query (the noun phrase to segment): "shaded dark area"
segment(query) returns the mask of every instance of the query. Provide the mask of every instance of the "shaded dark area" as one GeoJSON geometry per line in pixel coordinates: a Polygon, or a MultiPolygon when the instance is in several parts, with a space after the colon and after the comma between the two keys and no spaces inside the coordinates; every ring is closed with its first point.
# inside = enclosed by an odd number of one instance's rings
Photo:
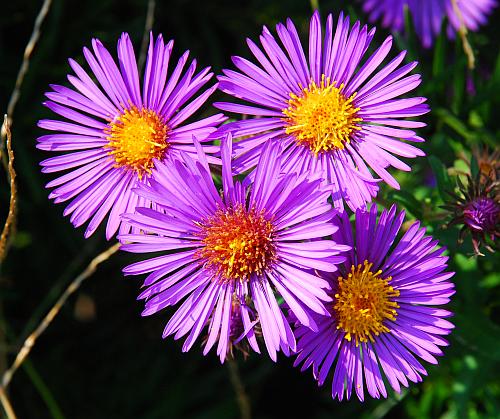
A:
{"type": "MultiPolygon", "coordinates": [[[[8,392],[19,418],[230,418],[240,416],[228,370],[212,352],[204,358],[198,345],[184,355],[180,343],[170,339],[163,341],[160,336],[169,313],[141,319],[142,302],[136,302],[140,280],[123,277],[120,270],[134,258],[120,253],[100,266],[63,308],[12,381],[8,392]]],[[[76,230],[62,216],[64,206],[50,203],[44,185],[53,177],[41,174],[38,163],[49,155],[35,149],[35,138],[41,134],[35,123],[51,113],[41,105],[49,83],[67,84],[64,79],[69,71],[68,56],[83,62],[82,48],[98,37],[113,53],[120,32],[128,31],[138,51],[142,40],[147,1],[90,0],[85,2],[54,0],[30,65],[13,118],[13,142],[19,186],[18,228],[7,259],[0,271],[0,365],[11,362],[23,340],[43,316],[66,285],[100,252],[113,243],[105,243],[103,228],[88,240],[83,240],[83,228],[76,230]]],[[[402,396],[381,400],[338,402],[331,401],[329,383],[319,390],[310,374],[292,368],[292,361],[282,356],[276,365],[267,356],[253,356],[238,365],[256,418],[295,417],[327,418],[438,417],[495,417],[500,411],[500,382],[497,371],[500,366],[500,263],[496,254],[475,260],[467,257],[470,247],[457,248],[455,230],[441,230],[442,221],[433,216],[439,195],[432,185],[433,175],[427,158],[412,162],[412,174],[398,174],[403,194],[384,189],[382,204],[395,200],[415,217],[421,216],[429,231],[450,248],[452,270],[456,270],[457,293],[453,305],[458,326],[439,366],[428,366],[429,377],[420,384],[411,386],[402,396]],[[408,194],[421,202],[421,207],[414,209],[408,194]]],[[[458,153],[482,142],[498,148],[500,95],[500,13],[498,9],[481,32],[470,36],[479,66],[470,76],[460,44],[444,40],[438,48],[423,52],[413,39],[397,37],[394,49],[409,49],[407,60],[419,59],[424,80],[418,94],[429,97],[433,112],[425,117],[428,126],[421,133],[428,141],[422,147],[428,155],[436,155],[448,168],[456,165],[458,153]],[[467,76],[475,84],[475,95],[467,94],[467,76]]],[[[244,38],[257,38],[263,24],[271,27],[290,16],[305,36],[311,11],[310,2],[249,0],[244,2],[171,0],[167,2],[157,1],[153,31],[175,40],[174,55],[176,59],[188,48],[201,66],[211,65],[215,72],[231,66],[230,55],[250,56],[244,38]]],[[[0,19],[0,105],[4,113],[41,1],[22,0],[3,4],[0,19]]],[[[353,18],[366,19],[355,1],[320,1],[322,15],[347,10],[353,18]]],[[[0,169],[0,221],[7,215],[9,192],[4,172],[0,169]]],[[[378,45],[388,33],[379,28],[374,45],[378,45]]],[[[213,101],[223,96],[216,92],[213,101]]]]}

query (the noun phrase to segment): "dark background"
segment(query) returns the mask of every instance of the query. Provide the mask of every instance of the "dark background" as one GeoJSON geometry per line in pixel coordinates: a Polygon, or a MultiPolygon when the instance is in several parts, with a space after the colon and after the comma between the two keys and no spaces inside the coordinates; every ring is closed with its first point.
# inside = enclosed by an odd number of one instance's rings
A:
{"type": "MultiPolygon", "coordinates": [[[[141,319],[142,303],[136,301],[141,280],[121,276],[121,268],[132,261],[131,255],[119,254],[103,264],[93,276],[86,281],[39,340],[28,359],[14,377],[8,393],[19,418],[224,418],[239,417],[238,406],[227,366],[221,366],[214,352],[204,358],[198,345],[188,354],[181,353],[181,344],[170,339],[163,341],[160,336],[170,312],[141,319]]],[[[419,217],[441,241],[449,247],[451,268],[456,270],[457,293],[452,307],[458,314],[454,321],[458,326],[438,366],[428,366],[429,377],[396,397],[391,390],[389,399],[342,402],[331,401],[329,383],[319,390],[309,371],[302,373],[291,367],[292,361],[281,356],[276,365],[265,356],[251,356],[246,362],[238,358],[241,376],[251,401],[253,415],[257,418],[292,417],[337,418],[350,417],[377,418],[498,417],[500,385],[497,375],[500,364],[499,295],[500,280],[498,259],[492,254],[478,260],[468,258],[470,244],[460,248],[455,244],[457,230],[442,230],[443,219],[437,215],[441,197],[434,186],[433,173],[426,157],[412,163],[412,174],[397,174],[403,190],[400,194],[385,188],[381,204],[396,201],[409,211],[409,219],[419,217]]],[[[68,56],[83,62],[82,50],[94,36],[102,40],[114,56],[117,39],[123,30],[129,33],[138,51],[142,40],[147,6],[146,0],[124,1],[98,0],[83,1],[54,0],[30,63],[13,118],[13,143],[19,186],[18,228],[7,259],[0,270],[0,368],[11,362],[23,340],[45,314],[62,290],[95,256],[112,244],[105,241],[102,228],[90,240],[83,240],[83,229],[75,230],[62,215],[64,206],[50,203],[44,186],[53,176],[40,174],[38,162],[50,155],[35,149],[35,138],[43,133],[36,125],[37,120],[51,115],[41,104],[49,83],[68,84],[64,77],[69,71],[68,56]]],[[[433,113],[424,117],[429,126],[421,132],[428,141],[422,148],[449,168],[460,167],[459,153],[480,142],[498,147],[500,82],[500,15],[498,9],[481,32],[470,36],[479,66],[474,73],[468,75],[461,44],[442,38],[435,49],[421,50],[414,37],[398,37],[392,55],[399,49],[410,49],[408,60],[419,58],[424,81],[417,94],[429,97],[433,113]],[[475,95],[466,92],[467,76],[475,83],[475,95]]],[[[242,2],[225,0],[201,1],[172,0],[156,3],[153,31],[175,40],[174,58],[188,48],[202,66],[211,65],[216,72],[231,66],[230,55],[250,56],[243,39],[248,36],[256,40],[263,24],[271,27],[290,16],[305,36],[312,7],[308,1],[249,0],[242,2]]],[[[3,3],[0,12],[0,111],[4,114],[41,1],[20,0],[3,3]]],[[[320,1],[323,20],[330,11],[337,15],[341,9],[367,23],[356,1],[320,1]]],[[[9,191],[5,175],[0,168],[0,221],[7,215],[9,191]]],[[[388,33],[380,27],[372,45],[378,45],[388,33]]]]}

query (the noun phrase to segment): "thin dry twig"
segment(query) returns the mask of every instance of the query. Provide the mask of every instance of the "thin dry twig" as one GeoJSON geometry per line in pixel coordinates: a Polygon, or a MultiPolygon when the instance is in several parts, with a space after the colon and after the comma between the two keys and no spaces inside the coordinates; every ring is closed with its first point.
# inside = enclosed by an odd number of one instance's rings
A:
{"type": "Polygon", "coordinates": [[[146,57],[148,45],[149,35],[152,29],[154,22],[155,4],[156,4],[155,0],[149,0],[148,3],[147,12],[145,21],[145,25],[143,35],[140,52],[138,63],[139,72],[141,71],[144,65],[146,57]]]}
{"type": "Polygon", "coordinates": [[[31,36],[25,48],[22,63],[17,75],[14,91],[13,92],[8,103],[7,112],[11,117],[19,99],[21,87],[29,67],[30,59],[36,45],[40,37],[41,31],[41,27],[50,9],[52,0],[45,0],[36,18],[31,36]]]}
{"type": "Polygon", "coordinates": [[[14,154],[12,148],[12,137],[10,127],[10,122],[6,114],[2,127],[2,131],[5,131],[7,140],[6,143],[8,158],[7,170],[10,181],[10,195],[9,210],[0,238],[0,263],[4,260],[7,253],[8,243],[11,233],[15,230],[17,206],[17,194],[16,173],[13,166],[14,160],[14,154]]]}
{"type": "Polygon", "coordinates": [[[84,280],[91,276],[95,271],[99,264],[105,261],[118,251],[120,244],[116,243],[93,259],[84,271],[73,280],[33,332],[26,338],[13,363],[9,369],[3,373],[0,389],[4,389],[8,387],[14,374],[24,361],[32,349],[37,339],[47,328],[53,320],[67,300],[80,286],[84,280]]]}
{"type": "Polygon", "coordinates": [[[458,18],[460,22],[460,26],[458,31],[460,36],[465,54],[467,58],[467,62],[469,70],[473,70],[475,67],[475,57],[471,46],[468,40],[467,35],[468,31],[461,11],[458,5],[457,0],[452,0],[452,4],[454,12],[458,18]]]}
{"type": "Polygon", "coordinates": [[[241,419],[251,419],[251,407],[250,402],[248,396],[245,391],[239,372],[236,360],[234,358],[230,358],[227,360],[230,376],[231,382],[233,386],[236,393],[241,416],[241,419]]]}
{"type": "Polygon", "coordinates": [[[13,409],[9,399],[3,388],[0,387],[0,403],[1,403],[4,410],[7,418],[10,419],[16,419],[16,416],[13,409]]]}
{"type": "MultiPolygon", "coordinates": [[[[28,70],[31,56],[36,45],[40,37],[41,27],[50,9],[52,0],[45,0],[36,18],[31,36],[25,48],[22,63],[17,75],[15,86],[8,103],[7,112],[10,125],[12,125],[13,112],[19,99],[24,78],[28,70]]],[[[0,156],[6,171],[7,169],[7,160],[5,154],[1,152],[4,148],[4,144],[6,133],[2,127],[0,135],[0,156]]]]}

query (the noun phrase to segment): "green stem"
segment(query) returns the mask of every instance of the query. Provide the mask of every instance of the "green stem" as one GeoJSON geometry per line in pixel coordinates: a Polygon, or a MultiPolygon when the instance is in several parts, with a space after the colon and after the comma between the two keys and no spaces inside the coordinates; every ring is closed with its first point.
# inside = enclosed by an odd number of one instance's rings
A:
{"type": "Polygon", "coordinates": [[[313,12],[317,10],[319,11],[319,0],[310,0],[311,7],[313,12]]]}
{"type": "Polygon", "coordinates": [[[30,379],[33,385],[38,392],[48,409],[53,419],[63,419],[65,418],[59,406],[52,393],[46,384],[29,359],[26,359],[23,364],[23,369],[27,375],[30,379]]]}

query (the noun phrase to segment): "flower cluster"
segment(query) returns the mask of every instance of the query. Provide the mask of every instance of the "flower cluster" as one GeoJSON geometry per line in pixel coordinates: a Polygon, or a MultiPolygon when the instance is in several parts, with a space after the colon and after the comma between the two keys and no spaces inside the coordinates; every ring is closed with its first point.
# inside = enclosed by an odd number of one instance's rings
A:
{"type": "MultiPolygon", "coordinates": [[[[373,203],[382,182],[399,189],[393,170],[411,171],[406,160],[425,155],[415,144],[425,142],[416,130],[426,125],[418,118],[430,111],[425,98],[412,93],[421,84],[421,75],[413,73],[417,62],[405,63],[405,50],[388,59],[393,44],[391,35],[370,53],[375,30],[340,14],[336,20],[329,14],[324,29],[318,12],[310,19],[308,49],[304,49],[293,21],[277,24],[275,33],[264,26],[259,42],[247,41],[253,58],[233,57],[234,69],[224,69],[216,84],[202,91],[212,76],[208,67],[197,73],[195,59],[187,66],[188,52],[169,68],[173,44],[151,36],[145,69],[141,80],[129,36],[124,33],[118,42],[118,63],[97,39],[83,52],[91,74],[74,60],[68,61],[75,74],[67,76],[72,88],[53,84],[44,105],[66,120],[41,120],[38,126],[52,133],[38,137],[38,149],[61,153],[42,162],[43,172],[65,172],[47,185],[55,202],[69,202],[64,212],[76,227],[88,223],[84,236],[89,237],[107,217],[106,238],[118,237],[123,250],[144,255],[142,259],[124,268],[124,275],[146,275],[139,298],[145,302],[144,317],[174,307],[162,337],[183,338],[182,351],[189,351],[198,341],[206,355],[213,348],[222,362],[239,350],[246,356],[263,348],[274,362],[280,353],[294,358],[303,371],[309,368],[320,385],[331,375],[333,398],[349,398],[354,391],[358,398],[387,396],[386,383],[396,391],[427,374],[421,360],[434,364],[454,325],[445,319],[453,314],[444,308],[455,291],[444,250],[416,220],[409,228],[395,206],[381,210],[373,203]],[[225,124],[225,115],[214,112],[196,120],[195,115],[217,88],[228,96],[213,107],[245,117],[225,124]]],[[[449,15],[451,2],[366,1],[364,6],[374,20],[385,14],[384,25],[402,29],[403,4],[407,4],[426,46],[441,24],[441,15],[448,12],[451,28],[457,28],[457,17],[449,15]],[[432,19],[428,17],[430,3],[434,4],[432,19]]],[[[489,191],[461,200],[457,220],[482,237],[496,227],[500,212],[489,191]]],[[[464,22],[474,29],[495,1],[457,2],[464,22]]]]}

